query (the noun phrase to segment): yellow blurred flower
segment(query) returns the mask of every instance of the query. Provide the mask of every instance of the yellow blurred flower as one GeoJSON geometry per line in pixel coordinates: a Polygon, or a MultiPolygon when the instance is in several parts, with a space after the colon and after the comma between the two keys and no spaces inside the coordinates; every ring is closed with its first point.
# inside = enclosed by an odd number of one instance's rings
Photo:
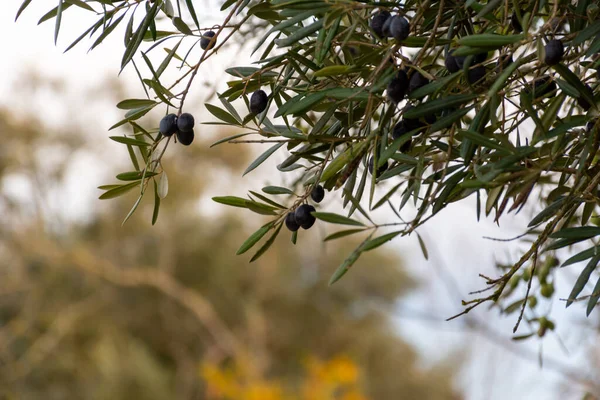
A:
{"type": "Polygon", "coordinates": [[[306,373],[300,383],[299,388],[299,393],[291,393],[285,390],[286,382],[266,379],[253,370],[251,362],[238,362],[231,368],[220,367],[216,365],[205,363],[201,369],[201,376],[206,382],[208,393],[216,400],[293,400],[297,399],[308,400],[370,400],[363,394],[359,384],[361,373],[360,369],[349,356],[340,355],[326,361],[313,357],[307,358],[304,363],[306,373]]]}
{"type": "Polygon", "coordinates": [[[218,398],[229,399],[227,398],[239,399],[242,392],[242,389],[238,382],[238,377],[231,371],[205,362],[201,368],[201,376],[207,384],[209,393],[218,398]]]}
{"type": "Polygon", "coordinates": [[[356,383],[359,377],[359,370],[356,364],[347,356],[338,356],[328,362],[325,366],[328,378],[330,381],[344,385],[356,383]]]}
{"type": "Polygon", "coordinates": [[[261,382],[259,383],[252,383],[246,390],[243,397],[242,396],[243,400],[282,400],[285,398],[282,390],[277,384],[271,383],[261,382]]]}

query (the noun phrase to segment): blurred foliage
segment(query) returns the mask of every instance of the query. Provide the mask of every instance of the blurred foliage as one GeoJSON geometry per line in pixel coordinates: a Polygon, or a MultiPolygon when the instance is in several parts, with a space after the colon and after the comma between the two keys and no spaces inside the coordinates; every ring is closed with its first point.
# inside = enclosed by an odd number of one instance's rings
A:
{"type": "Polygon", "coordinates": [[[294,252],[285,240],[278,241],[269,253],[255,263],[246,265],[233,255],[241,238],[246,234],[246,224],[231,213],[210,211],[200,205],[207,186],[219,184],[225,178],[232,182],[248,156],[241,151],[214,177],[204,172],[223,154],[200,145],[166,161],[172,194],[162,209],[161,229],[141,229],[153,207],[152,201],[142,202],[131,223],[123,227],[111,216],[127,211],[133,193],[103,207],[92,207],[87,221],[70,221],[59,216],[72,210],[62,208],[58,211],[43,207],[53,197],[66,198],[79,195],[71,191],[65,177],[79,153],[88,155],[89,168],[104,160],[103,149],[85,140],[77,126],[54,130],[38,122],[34,130],[27,117],[15,118],[4,110],[0,114],[1,132],[10,132],[2,147],[0,186],[0,322],[0,397],[10,399],[230,399],[241,400],[298,399],[331,400],[454,399],[461,398],[451,386],[457,362],[428,369],[419,368],[415,351],[396,334],[391,318],[397,300],[414,285],[395,256],[384,251],[361,258],[357,270],[343,285],[329,289],[326,284],[336,258],[356,243],[321,246],[309,236],[300,237],[294,252]],[[14,186],[32,189],[19,194],[31,198],[33,206],[15,194],[14,186]],[[53,162],[51,156],[59,144],[69,149],[53,162]],[[86,153],[86,146],[94,146],[96,156],[86,153]],[[48,163],[36,163],[42,154],[48,163]]]}

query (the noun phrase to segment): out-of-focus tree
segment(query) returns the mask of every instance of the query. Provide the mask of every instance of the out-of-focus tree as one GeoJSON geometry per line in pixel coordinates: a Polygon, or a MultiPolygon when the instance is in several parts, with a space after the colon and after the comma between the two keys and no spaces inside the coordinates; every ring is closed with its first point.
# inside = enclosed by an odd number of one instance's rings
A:
{"type": "Polygon", "coordinates": [[[459,399],[451,384],[455,365],[426,370],[418,367],[416,352],[396,334],[390,316],[397,300],[414,285],[396,257],[384,251],[366,255],[343,285],[326,288],[336,258],[357,244],[351,240],[344,245],[323,246],[315,239],[302,235],[295,247],[280,238],[260,260],[249,265],[232,255],[247,233],[246,224],[228,212],[208,213],[200,205],[206,186],[231,177],[248,161],[241,149],[234,158],[219,150],[207,151],[205,146],[195,146],[180,155],[163,160],[169,171],[169,187],[175,188],[161,209],[161,229],[142,229],[153,209],[153,199],[144,200],[132,218],[136,222],[122,226],[111,215],[127,212],[134,193],[124,196],[103,209],[91,210],[88,222],[69,222],[43,206],[51,195],[77,196],[60,191],[73,157],[87,145],[76,127],[54,131],[1,111],[0,131],[12,133],[3,140],[0,161],[0,303],[0,397],[20,399],[162,399],[175,398],[255,400],[284,399],[312,400],[407,399],[459,399]],[[30,206],[11,191],[15,184],[30,188],[35,197],[30,206]],[[217,177],[206,172],[217,157],[223,165],[217,177]],[[56,146],[62,146],[60,161],[52,161],[56,146]]]}

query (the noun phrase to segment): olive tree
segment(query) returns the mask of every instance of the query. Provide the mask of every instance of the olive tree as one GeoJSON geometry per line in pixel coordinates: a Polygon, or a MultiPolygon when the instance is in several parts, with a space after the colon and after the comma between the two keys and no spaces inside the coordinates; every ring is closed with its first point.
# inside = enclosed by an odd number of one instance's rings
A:
{"type": "MultiPolygon", "coordinates": [[[[600,144],[597,101],[600,78],[600,11],[596,1],[447,0],[407,1],[335,0],[223,0],[223,23],[205,28],[197,11],[201,3],[193,0],[58,0],[58,5],[40,19],[55,21],[55,41],[72,8],[81,8],[97,15],[97,21],[66,49],[81,44],[89,37],[93,48],[114,32],[125,32],[121,69],[134,68],[147,95],[145,99],[125,99],[116,106],[127,113],[111,128],[128,127],[129,135],[113,137],[131,157],[132,169],[116,176],[121,183],[102,186],[101,199],[110,199],[135,189],[139,194],[126,221],[145,195],[154,196],[153,224],[157,221],[161,201],[168,201],[166,172],[161,162],[175,143],[189,145],[194,141],[194,117],[186,107],[194,82],[210,57],[230,41],[246,42],[248,56],[225,70],[231,77],[226,90],[216,94],[206,108],[220,123],[240,128],[240,133],[213,143],[261,143],[270,146],[245,169],[248,174],[276,153],[288,157],[275,168],[291,184],[250,190],[246,198],[226,195],[212,200],[270,217],[241,245],[237,254],[253,251],[252,262],[267,251],[278,235],[290,230],[292,243],[316,222],[348,226],[324,239],[328,241],[362,233],[363,239],[334,272],[330,284],[339,280],[362,254],[398,237],[414,234],[448,205],[475,196],[478,220],[483,213],[496,221],[534,201],[543,204],[543,210],[532,219],[521,240],[530,246],[514,264],[499,266],[499,277],[484,277],[483,288],[474,298],[465,301],[463,314],[489,301],[507,312],[517,311],[515,331],[524,315],[542,337],[554,324],[533,312],[536,296],[553,297],[554,270],[561,264],[554,251],[583,242],[589,247],[562,262],[562,267],[586,261],[565,305],[585,299],[589,316],[600,299],[600,280],[591,279],[600,259],[598,216],[600,172],[597,155],[600,144]],[[336,196],[342,201],[336,213],[316,211],[322,198],[336,196]],[[156,107],[166,114],[159,126],[143,116],[156,107]],[[382,207],[390,210],[395,220],[377,221],[372,212],[382,207]],[[166,79],[166,69],[177,71],[177,79],[166,79]]],[[[19,10],[20,15],[32,1],[25,0],[19,10]]]]}

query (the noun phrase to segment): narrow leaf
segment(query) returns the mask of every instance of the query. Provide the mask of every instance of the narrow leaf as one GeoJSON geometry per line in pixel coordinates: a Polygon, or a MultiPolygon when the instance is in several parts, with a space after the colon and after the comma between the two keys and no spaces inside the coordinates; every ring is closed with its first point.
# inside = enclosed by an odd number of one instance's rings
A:
{"type": "Polygon", "coordinates": [[[597,265],[600,260],[600,255],[597,255],[591,259],[586,266],[582,271],[577,280],[570,294],[566,303],[566,307],[569,307],[577,297],[583,289],[589,280],[593,271],[594,271],[597,265]]]}
{"type": "Polygon", "coordinates": [[[119,136],[110,136],[109,138],[114,141],[120,143],[139,147],[140,146],[150,146],[151,144],[146,142],[142,140],[119,136]]]}
{"type": "Polygon", "coordinates": [[[200,29],[199,21],[194,7],[193,2],[192,0],[186,0],[186,4],[188,9],[197,28],[200,29]]]}
{"type": "Polygon", "coordinates": [[[24,11],[31,2],[33,0],[25,0],[21,5],[18,10],[15,19],[16,22],[23,11],[24,11]]]}
{"type": "Polygon", "coordinates": [[[122,223],[122,227],[133,214],[138,207],[141,201],[143,196],[141,195],[140,195],[129,212],[125,218],[122,223]]]}
{"type": "Polygon", "coordinates": [[[241,246],[236,253],[236,255],[240,255],[246,252],[258,242],[271,228],[271,223],[265,225],[252,234],[241,246]]]}
{"type": "Polygon", "coordinates": [[[400,231],[395,231],[397,232],[392,232],[378,237],[370,240],[365,243],[362,249],[364,251],[368,251],[376,248],[384,244],[397,236],[402,232],[400,231]]]}
{"type": "Polygon", "coordinates": [[[329,281],[329,285],[332,285],[344,276],[353,264],[357,261],[360,256],[362,252],[362,247],[372,235],[372,234],[351,253],[336,270],[331,277],[329,281]]]}
{"type": "Polygon", "coordinates": [[[586,316],[590,317],[589,316],[598,303],[600,299],[600,277],[597,281],[592,293],[588,301],[586,312],[586,316]]]}
{"type": "Polygon", "coordinates": [[[263,153],[255,160],[251,163],[245,171],[244,170],[243,176],[247,174],[256,168],[261,164],[268,158],[276,151],[286,143],[282,142],[273,146],[263,153]]]}
{"type": "Polygon", "coordinates": [[[61,23],[63,7],[63,0],[58,0],[57,12],[55,25],[54,40],[55,45],[57,44],[57,40],[59,33],[61,23]]]}
{"type": "Polygon", "coordinates": [[[421,236],[417,233],[417,236],[419,243],[421,249],[425,259],[428,260],[428,253],[426,245],[421,236]]]}
{"type": "Polygon", "coordinates": [[[349,225],[360,226],[364,226],[364,224],[360,222],[355,220],[338,214],[325,212],[312,212],[311,214],[318,219],[326,222],[338,224],[349,225]]]}
{"type": "Polygon", "coordinates": [[[585,226],[581,227],[565,228],[550,235],[551,238],[557,238],[580,239],[587,239],[595,236],[600,235],[600,227],[585,226]]]}
{"type": "Polygon", "coordinates": [[[239,126],[240,124],[238,120],[232,115],[230,114],[226,111],[216,106],[207,103],[205,105],[208,111],[214,116],[218,119],[222,121],[232,125],[239,126]]]}
{"type": "Polygon", "coordinates": [[[116,187],[107,191],[100,196],[99,199],[103,200],[110,199],[121,196],[122,195],[126,193],[130,190],[140,185],[139,182],[134,182],[127,184],[116,187]]]}
{"type": "Polygon", "coordinates": [[[155,101],[147,99],[128,99],[122,101],[117,104],[117,108],[125,110],[129,110],[139,108],[150,106],[153,106],[157,104],[155,101]]]}
{"type": "Polygon", "coordinates": [[[323,241],[328,241],[337,239],[365,231],[365,229],[348,229],[350,230],[345,230],[337,232],[327,236],[323,241]]]}
{"type": "Polygon", "coordinates": [[[267,186],[263,188],[262,187],[262,191],[268,194],[274,195],[287,194],[295,194],[289,189],[284,187],[274,186],[267,186]]]}
{"type": "Polygon", "coordinates": [[[212,200],[218,203],[231,206],[243,208],[248,208],[247,200],[246,199],[234,196],[224,196],[220,197],[213,197],[212,200]]]}
{"type": "Polygon", "coordinates": [[[274,242],[278,235],[283,225],[283,223],[281,223],[275,231],[263,245],[255,254],[251,259],[250,262],[254,262],[268,250],[274,242]]]}

